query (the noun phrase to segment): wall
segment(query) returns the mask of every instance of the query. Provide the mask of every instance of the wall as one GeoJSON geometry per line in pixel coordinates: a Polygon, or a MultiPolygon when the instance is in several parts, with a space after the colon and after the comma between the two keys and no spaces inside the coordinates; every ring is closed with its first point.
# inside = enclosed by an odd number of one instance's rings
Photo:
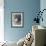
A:
{"type": "MultiPolygon", "coordinates": [[[[46,19],[45,21],[46,17],[46,11],[44,11],[42,16],[44,20],[43,19],[43,23],[41,20],[40,25],[41,25],[46,27],[46,19]]],[[[46,9],[46,0],[41,0],[40,3],[40,7],[41,11],[44,9],[46,9]]]]}
{"type": "Polygon", "coordinates": [[[36,17],[35,11],[36,12],[38,12],[40,8],[40,0],[4,0],[4,32],[5,40],[10,41],[17,41],[21,38],[25,36],[30,30],[31,32],[33,18],[36,17]],[[15,11],[19,11],[22,12],[20,11],[24,12],[24,27],[22,28],[11,28],[11,12],[17,12],[15,11]]]}

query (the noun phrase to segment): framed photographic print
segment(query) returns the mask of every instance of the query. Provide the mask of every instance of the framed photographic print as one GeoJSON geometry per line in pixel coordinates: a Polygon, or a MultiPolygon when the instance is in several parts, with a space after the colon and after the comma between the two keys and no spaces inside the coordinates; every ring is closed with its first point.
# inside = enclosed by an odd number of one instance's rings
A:
{"type": "Polygon", "coordinates": [[[11,27],[23,27],[24,21],[24,12],[11,12],[11,27]]]}

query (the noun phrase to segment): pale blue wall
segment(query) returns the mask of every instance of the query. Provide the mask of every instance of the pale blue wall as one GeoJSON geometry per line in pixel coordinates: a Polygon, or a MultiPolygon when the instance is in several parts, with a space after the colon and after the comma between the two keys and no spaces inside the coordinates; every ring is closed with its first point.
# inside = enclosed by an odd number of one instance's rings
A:
{"type": "MultiPolygon", "coordinates": [[[[40,25],[41,25],[46,27],[46,10],[43,12],[42,18],[43,16],[43,23],[41,20],[40,25]]],[[[40,10],[43,11],[41,10],[46,9],[46,4],[46,0],[41,0],[40,3],[40,10]]]]}
{"type": "Polygon", "coordinates": [[[5,36],[5,40],[10,41],[16,41],[23,37],[30,31],[31,31],[32,25],[32,21],[35,16],[36,18],[36,16],[35,12],[39,10],[37,9],[40,9],[40,0],[4,0],[4,26],[5,30],[4,28],[5,32],[4,34],[5,36]],[[12,12],[16,11],[14,12],[18,11],[22,12],[20,11],[24,12],[24,27],[22,28],[11,28],[11,12],[12,12]]]}

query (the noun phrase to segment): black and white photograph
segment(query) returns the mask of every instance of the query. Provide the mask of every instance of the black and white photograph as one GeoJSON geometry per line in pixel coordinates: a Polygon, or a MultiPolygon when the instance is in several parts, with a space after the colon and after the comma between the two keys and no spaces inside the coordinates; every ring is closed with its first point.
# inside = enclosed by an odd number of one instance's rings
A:
{"type": "Polygon", "coordinates": [[[23,14],[25,13],[21,12],[12,12],[11,15],[11,23],[12,27],[23,27],[23,14]]]}

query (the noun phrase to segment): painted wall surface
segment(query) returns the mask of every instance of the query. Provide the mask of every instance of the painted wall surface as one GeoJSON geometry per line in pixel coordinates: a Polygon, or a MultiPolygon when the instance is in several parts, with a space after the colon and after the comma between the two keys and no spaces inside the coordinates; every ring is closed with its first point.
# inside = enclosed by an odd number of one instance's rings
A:
{"type": "MultiPolygon", "coordinates": [[[[41,25],[46,27],[46,10],[43,12],[42,18],[43,16],[43,23],[41,20],[40,25],[41,25]]],[[[46,4],[46,0],[41,0],[40,3],[40,7],[41,11],[44,9],[46,9],[46,4]]]]}
{"type": "Polygon", "coordinates": [[[21,38],[25,36],[30,30],[31,32],[32,26],[32,22],[34,18],[35,17],[36,17],[35,11],[36,12],[38,12],[40,8],[40,0],[4,0],[4,32],[5,40],[10,41],[17,41],[21,38]],[[16,11],[24,12],[24,27],[22,28],[11,28],[11,12],[18,12],[16,11]]]}

